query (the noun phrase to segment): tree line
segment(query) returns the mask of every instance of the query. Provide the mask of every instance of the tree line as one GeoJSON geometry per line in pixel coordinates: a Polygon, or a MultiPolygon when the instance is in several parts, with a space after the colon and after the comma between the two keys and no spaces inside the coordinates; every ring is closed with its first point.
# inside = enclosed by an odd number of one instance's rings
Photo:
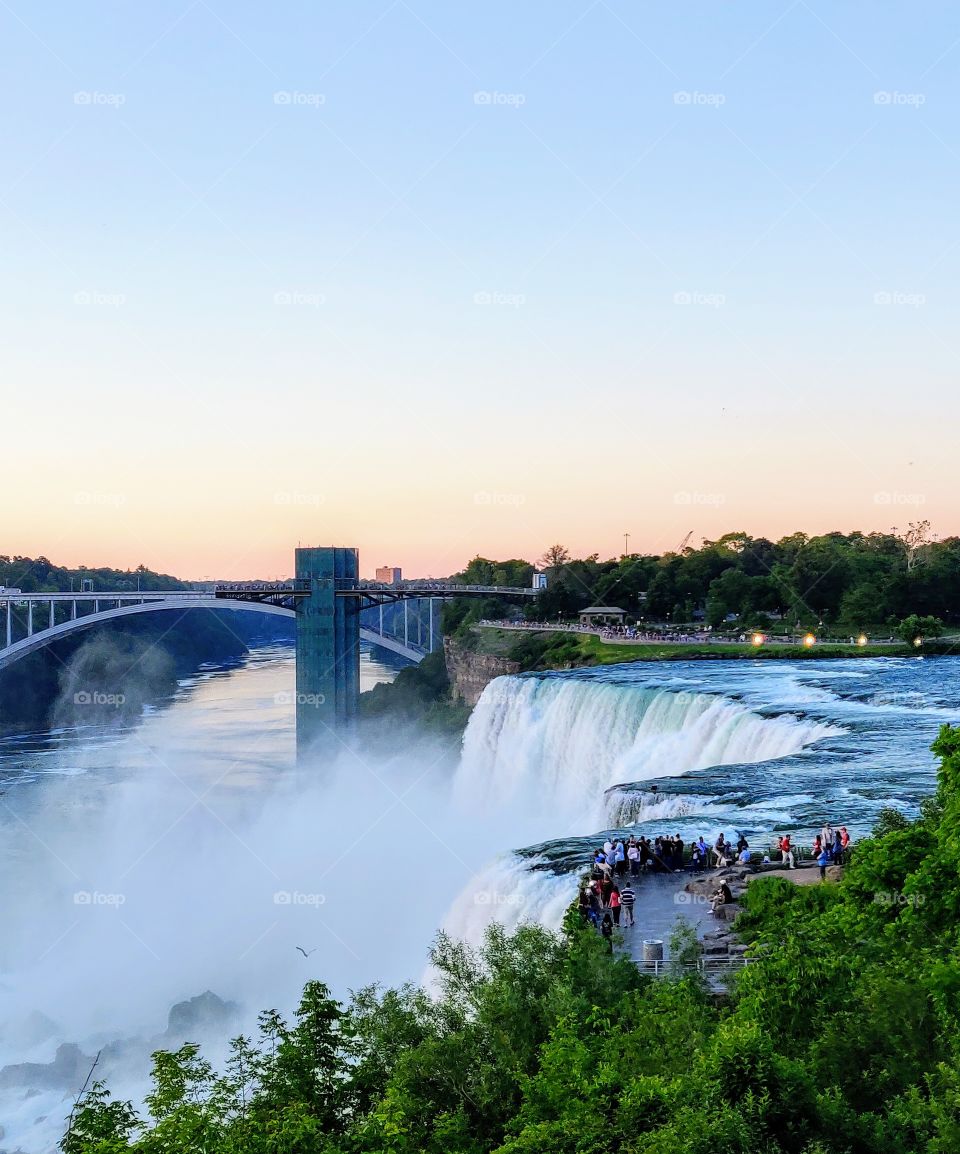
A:
{"type": "MultiPolygon", "coordinates": [[[[553,545],[538,561],[548,575],[548,588],[525,609],[528,617],[546,622],[572,617],[591,604],[623,607],[636,621],[687,623],[699,619],[717,629],[734,614],[739,627],[765,627],[774,618],[797,628],[832,627],[849,631],[895,625],[911,615],[960,622],[960,537],[935,540],[926,521],[901,531],[832,533],[812,536],[799,532],[775,541],[731,531],[717,540],[660,555],[630,554],[603,561],[596,555],[574,559],[563,545],[553,545]]],[[[497,585],[530,585],[535,566],[524,560],[493,561],[476,556],[455,579],[497,585]]],[[[469,616],[494,616],[506,603],[463,606],[447,618],[454,628],[469,616]]]]}
{"type": "Polygon", "coordinates": [[[188,588],[183,582],[172,576],[155,572],[142,565],[133,570],[120,570],[108,567],[86,567],[70,568],[57,565],[42,555],[36,558],[16,555],[0,555],[0,586],[17,588],[26,593],[81,592],[81,582],[90,581],[90,591],[135,592],[140,587],[157,591],[180,590],[188,588]]]}

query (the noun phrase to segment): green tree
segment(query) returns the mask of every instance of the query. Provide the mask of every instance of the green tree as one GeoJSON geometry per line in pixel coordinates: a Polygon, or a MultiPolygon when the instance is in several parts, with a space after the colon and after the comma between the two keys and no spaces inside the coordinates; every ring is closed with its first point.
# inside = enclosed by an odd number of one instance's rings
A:
{"type": "Polygon", "coordinates": [[[938,618],[930,616],[923,617],[913,614],[902,620],[897,629],[898,635],[906,642],[913,645],[922,644],[923,640],[935,638],[942,634],[944,627],[943,622],[938,618]]]}

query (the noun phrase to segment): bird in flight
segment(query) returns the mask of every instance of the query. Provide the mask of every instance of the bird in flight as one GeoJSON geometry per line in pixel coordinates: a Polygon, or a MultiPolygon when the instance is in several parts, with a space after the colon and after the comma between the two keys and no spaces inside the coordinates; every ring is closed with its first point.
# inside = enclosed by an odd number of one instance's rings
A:
{"type": "Polygon", "coordinates": [[[295,948],[302,953],[305,958],[307,958],[314,952],[316,952],[316,948],[309,951],[304,950],[301,946],[297,945],[295,948]]]}

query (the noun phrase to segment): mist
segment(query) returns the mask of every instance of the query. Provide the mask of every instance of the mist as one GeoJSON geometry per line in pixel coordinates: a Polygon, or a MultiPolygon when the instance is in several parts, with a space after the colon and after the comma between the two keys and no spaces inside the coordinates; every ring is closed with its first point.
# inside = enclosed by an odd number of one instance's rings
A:
{"type": "MultiPolygon", "coordinates": [[[[0,951],[0,1067],[22,1062],[51,1063],[62,1043],[76,1044],[85,1058],[105,1049],[98,1070],[115,1092],[139,1098],[146,1086],[150,1047],[174,1043],[165,1033],[171,1006],[209,991],[236,1007],[229,1032],[252,1032],[259,1010],[275,1007],[291,1013],[306,980],[319,977],[341,998],[369,983],[394,984],[424,977],[431,941],[460,894],[474,895],[477,879],[504,850],[533,841],[544,826],[520,810],[479,812],[453,802],[451,787],[456,748],[412,731],[396,735],[390,755],[360,744],[295,765],[288,687],[292,657],[203,678],[185,686],[187,697],[131,726],[112,723],[47,752],[39,785],[3,798],[4,868],[0,873],[4,929],[0,951]]],[[[78,1073],[58,1088],[0,1084],[4,1147],[49,1150],[59,1136],[82,1077],[78,1073]]],[[[97,649],[66,676],[58,716],[66,718],[95,657],[102,670],[111,657],[97,649]]],[[[503,910],[485,896],[467,898],[476,908],[478,927],[503,910]]],[[[119,692],[146,697],[150,688],[130,677],[119,692]]]]}

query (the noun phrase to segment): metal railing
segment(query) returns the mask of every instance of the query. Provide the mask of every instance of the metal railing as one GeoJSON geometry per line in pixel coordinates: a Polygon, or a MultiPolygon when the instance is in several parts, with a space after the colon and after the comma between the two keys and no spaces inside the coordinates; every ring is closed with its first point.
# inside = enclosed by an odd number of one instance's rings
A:
{"type": "Polygon", "coordinates": [[[667,977],[678,973],[685,974],[698,974],[707,978],[719,978],[741,970],[755,960],[744,955],[732,955],[723,958],[713,957],[701,957],[694,963],[678,963],[669,959],[659,959],[646,961],[642,959],[634,959],[636,964],[641,971],[657,978],[667,977]]]}

